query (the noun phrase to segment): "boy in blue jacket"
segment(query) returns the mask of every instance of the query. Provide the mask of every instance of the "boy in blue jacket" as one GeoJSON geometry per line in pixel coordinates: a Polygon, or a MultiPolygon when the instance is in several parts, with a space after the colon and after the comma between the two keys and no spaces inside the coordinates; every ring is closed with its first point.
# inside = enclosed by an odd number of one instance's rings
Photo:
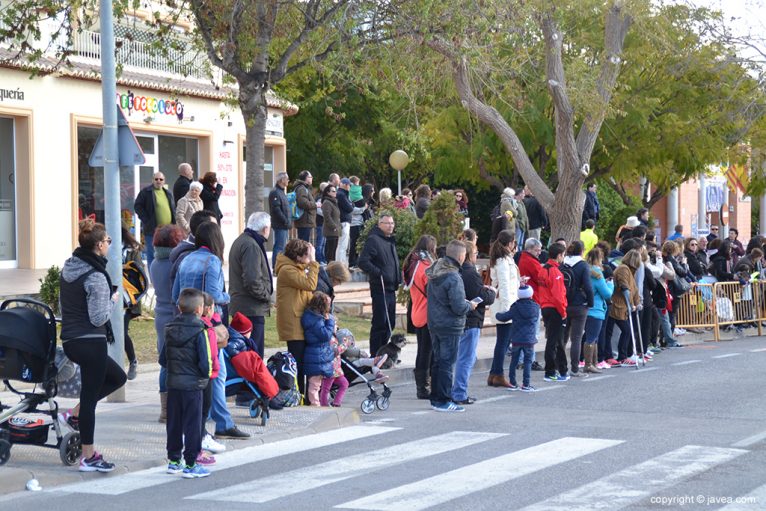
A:
{"type": "Polygon", "coordinates": [[[522,286],[518,292],[518,300],[505,312],[496,314],[496,320],[503,322],[512,321],[511,347],[512,359],[509,372],[509,379],[511,387],[507,390],[529,392],[537,391],[530,383],[531,370],[534,348],[537,341],[536,333],[540,314],[540,306],[532,299],[534,290],[529,286],[522,286]],[[516,369],[523,351],[524,355],[523,384],[519,389],[516,378],[516,369]]]}
{"type": "Polygon", "coordinates": [[[180,292],[177,304],[181,313],[165,326],[165,343],[160,355],[160,364],[167,369],[167,382],[168,394],[166,431],[167,433],[168,473],[173,474],[182,473],[183,478],[199,478],[208,476],[210,472],[195,461],[201,450],[202,392],[208,385],[212,371],[212,357],[207,336],[207,328],[201,319],[204,306],[204,294],[199,289],[185,288],[180,292]],[[182,449],[185,465],[181,463],[182,449]]]}

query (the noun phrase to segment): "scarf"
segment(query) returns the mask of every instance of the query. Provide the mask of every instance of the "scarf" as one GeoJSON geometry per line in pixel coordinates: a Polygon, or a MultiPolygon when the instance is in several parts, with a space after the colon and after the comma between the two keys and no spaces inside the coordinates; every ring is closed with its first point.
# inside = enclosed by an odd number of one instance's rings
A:
{"type": "MultiPolygon", "coordinates": [[[[105,277],[111,294],[113,289],[113,287],[111,279],[106,269],[107,259],[94,253],[93,251],[78,247],[73,253],[73,255],[90,265],[97,273],[102,273],[105,277]]],[[[107,342],[111,344],[115,342],[114,334],[112,329],[111,320],[108,320],[105,325],[107,342]]]]}
{"type": "Polygon", "coordinates": [[[269,274],[270,290],[270,294],[273,294],[273,278],[272,274],[271,267],[268,263],[268,259],[265,247],[265,239],[262,235],[255,231],[248,228],[246,228],[244,232],[249,236],[256,241],[262,252],[266,265],[269,274]]]}

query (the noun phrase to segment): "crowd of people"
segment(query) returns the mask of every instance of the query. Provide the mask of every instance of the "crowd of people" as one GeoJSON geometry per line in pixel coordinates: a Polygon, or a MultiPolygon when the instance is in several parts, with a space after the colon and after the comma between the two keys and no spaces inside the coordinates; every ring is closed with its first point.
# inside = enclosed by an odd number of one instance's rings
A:
{"type": "MultiPolygon", "coordinates": [[[[762,272],[763,238],[755,237],[744,247],[733,228],[726,239],[719,239],[715,232],[698,239],[684,236],[682,225],[661,245],[648,226],[648,211],[642,208],[618,230],[614,248],[598,234],[599,205],[594,184],[588,188],[580,240],[557,239],[545,247],[539,238],[547,223],[546,211],[526,189],[503,189],[493,214],[488,269],[479,272],[477,233],[470,229],[441,247],[432,235],[421,236],[401,263],[397,254],[394,220],[387,207],[402,208],[422,219],[436,192],[425,184],[394,198],[389,188],[380,191],[356,178],[331,174],[316,198],[310,171],[301,171],[290,193],[287,173],[278,174],[269,198],[269,211],[250,214],[246,228],[228,249],[228,291],[223,266],[226,248],[219,224],[222,215],[217,203],[222,189],[212,172],[193,182],[191,166],[182,163],[172,196],[166,189],[161,172],[136,197],[135,209],[142,222],[145,246],[123,230],[123,263],[143,264],[137,254],[144,250],[156,299],[155,318],[159,371],[160,421],[167,423],[168,472],[191,478],[208,476],[207,467],[225,447],[219,440],[249,437],[235,425],[226,398],[226,353],[249,351],[262,360],[266,319],[276,307],[276,334],[297,363],[297,385],[307,405],[341,406],[347,385],[339,358],[352,354],[381,382],[387,378],[380,370],[388,357],[380,352],[392,336],[395,324],[397,292],[402,285],[409,293],[408,319],[417,337],[415,370],[416,398],[428,400],[435,411],[460,412],[477,400],[469,394],[469,381],[487,309],[497,335],[487,386],[534,393],[530,371],[544,371],[544,381],[559,382],[616,367],[630,367],[650,360],[664,348],[681,347],[674,329],[677,303],[693,282],[707,279],[747,281],[762,272]],[[351,331],[339,330],[334,311],[335,288],[350,279],[349,266],[367,273],[372,301],[369,354],[357,349],[351,331]],[[356,250],[357,238],[374,211],[379,213],[359,254],[356,250]],[[546,344],[543,363],[537,362],[534,348],[543,325],[546,344]],[[274,248],[269,259],[266,246],[273,231],[274,248]],[[616,350],[611,341],[615,326],[620,331],[616,350]],[[207,431],[208,418],[216,424],[213,434],[207,431]],[[293,227],[298,237],[288,239],[293,227]]],[[[137,360],[128,332],[130,320],[141,311],[128,306],[125,321],[128,374],[107,356],[107,344],[114,341],[108,317],[121,302],[104,268],[111,239],[102,225],[88,219],[81,221],[79,246],[64,266],[61,285],[64,352],[82,368],[81,402],[63,418],[83,435],[83,454],[79,470],[108,472],[115,468],[94,449],[95,411],[97,402],[135,376],[137,360]]],[[[464,190],[453,190],[457,211],[468,216],[468,196],[464,190]]]]}

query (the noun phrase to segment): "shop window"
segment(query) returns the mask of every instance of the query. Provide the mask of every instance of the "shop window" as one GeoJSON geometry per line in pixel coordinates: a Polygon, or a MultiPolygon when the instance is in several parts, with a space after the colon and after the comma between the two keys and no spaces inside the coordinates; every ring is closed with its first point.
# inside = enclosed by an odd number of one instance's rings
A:
{"type": "MultiPolygon", "coordinates": [[[[192,167],[196,181],[206,172],[213,169],[203,169],[199,168],[198,146],[198,140],[193,138],[158,135],[158,160],[159,170],[164,173],[169,190],[172,191],[172,187],[178,177],[178,166],[182,163],[189,163],[192,167]]],[[[141,181],[143,186],[144,179],[142,175],[141,181]]],[[[151,179],[148,179],[147,184],[151,184],[151,179]]]]}
{"type": "MultiPolygon", "coordinates": [[[[274,187],[274,150],[273,146],[265,146],[264,151],[264,173],[263,178],[264,194],[267,195],[269,190],[274,187]]],[[[243,145],[243,164],[246,164],[247,160],[246,156],[247,150],[246,146],[243,145]]]]}

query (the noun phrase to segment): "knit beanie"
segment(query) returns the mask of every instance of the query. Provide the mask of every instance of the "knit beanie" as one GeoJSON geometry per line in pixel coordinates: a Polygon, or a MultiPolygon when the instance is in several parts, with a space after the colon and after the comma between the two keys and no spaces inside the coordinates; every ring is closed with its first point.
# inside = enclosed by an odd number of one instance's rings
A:
{"type": "Polygon", "coordinates": [[[233,329],[245,336],[246,336],[253,330],[252,323],[246,316],[239,312],[234,314],[234,315],[230,324],[233,329]]]}
{"type": "Polygon", "coordinates": [[[532,287],[528,286],[523,286],[519,289],[518,294],[518,298],[521,299],[529,299],[533,297],[533,291],[532,287]]]}

